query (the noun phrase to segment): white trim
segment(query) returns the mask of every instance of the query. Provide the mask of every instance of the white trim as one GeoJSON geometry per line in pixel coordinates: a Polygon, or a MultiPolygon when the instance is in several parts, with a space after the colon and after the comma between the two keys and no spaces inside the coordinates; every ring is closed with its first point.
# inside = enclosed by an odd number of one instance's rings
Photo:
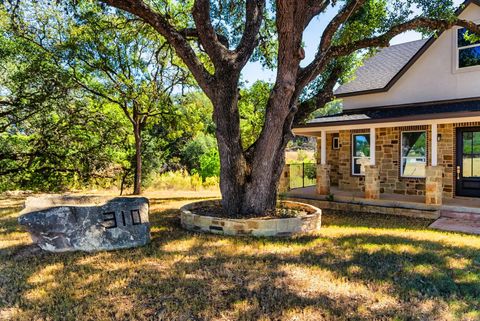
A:
{"type": "Polygon", "coordinates": [[[370,153],[370,157],[362,157],[354,156],[355,146],[354,136],[366,135],[370,135],[371,134],[366,132],[364,133],[352,133],[350,138],[351,144],[350,158],[351,166],[351,175],[354,176],[365,176],[365,174],[360,172],[358,174],[354,172],[355,159],[367,158],[367,159],[371,160],[372,151],[371,148],[371,136],[369,136],[370,153]]]}
{"type": "MultiPolygon", "coordinates": [[[[452,46],[453,50],[452,69],[454,74],[457,73],[480,71],[480,65],[476,65],[467,67],[464,67],[460,68],[459,63],[459,51],[463,49],[475,48],[480,46],[480,44],[469,45],[461,47],[458,47],[458,30],[463,29],[465,29],[461,27],[456,27],[452,29],[453,34],[452,39],[453,37],[453,42],[452,46]]],[[[478,21],[471,21],[477,24],[480,24],[480,20],[476,20],[478,21]]]]}
{"type": "Polygon", "coordinates": [[[470,117],[466,117],[450,118],[430,120],[425,120],[407,121],[403,120],[400,122],[390,122],[370,124],[353,124],[349,125],[329,126],[321,126],[321,124],[317,127],[295,128],[294,127],[293,132],[297,135],[311,136],[318,137],[321,130],[325,130],[328,132],[337,132],[340,130],[349,130],[375,128],[385,128],[396,127],[413,126],[417,126],[430,125],[434,123],[439,124],[447,124],[467,122],[480,122],[480,116],[474,116],[470,117]]]}
{"type": "Polygon", "coordinates": [[[332,148],[333,150],[337,150],[340,149],[340,143],[338,135],[337,137],[333,137],[332,140],[332,148]]]}
{"type": "Polygon", "coordinates": [[[431,166],[437,166],[438,164],[438,127],[436,123],[435,123],[431,125],[431,140],[430,138],[431,144],[431,166]]]}
{"type": "Polygon", "coordinates": [[[371,166],[375,166],[376,164],[376,130],[374,127],[371,127],[370,130],[370,164],[371,166]]]}
{"type": "Polygon", "coordinates": [[[322,130],[321,133],[321,165],[326,165],[326,130],[322,130]]]}
{"type": "MultiPolygon", "coordinates": [[[[425,133],[425,139],[426,137],[425,144],[426,144],[425,148],[427,149],[428,144],[427,139],[428,135],[426,130],[410,130],[408,131],[401,131],[400,134],[400,165],[400,177],[405,178],[424,178],[427,176],[409,176],[405,175],[402,171],[403,164],[403,160],[407,158],[415,158],[413,157],[404,157],[403,154],[403,134],[406,133],[416,133],[420,132],[425,133]]],[[[428,158],[427,160],[428,153],[426,149],[425,154],[426,152],[425,159],[425,166],[429,165],[428,164],[428,158]]]]}

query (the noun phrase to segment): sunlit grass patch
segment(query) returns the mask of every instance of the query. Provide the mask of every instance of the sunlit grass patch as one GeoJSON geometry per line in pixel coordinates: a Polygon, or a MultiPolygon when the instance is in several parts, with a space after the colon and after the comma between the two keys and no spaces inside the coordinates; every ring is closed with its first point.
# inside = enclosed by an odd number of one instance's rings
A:
{"type": "Polygon", "coordinates": [[[480,320],[480,237],[469,235],[428,230],[428,220],[376,215],[327,212],[323,214],[323,226],[319,235],[277,239],[242,237],[228,237],[188,232],[181,229],[178,217],[179,207],[191,201],[181,197],[177,200],[161,198],[153,202],[150,218],[152,226],[152,242],[145,247],[111,252],[50,254],[37,250],[27,235],[16,223],[17,211],[0,217],[0,320],[272,320],[340,320],[344,319],[367,320],[381,319],[390,320],[480,320]]]}

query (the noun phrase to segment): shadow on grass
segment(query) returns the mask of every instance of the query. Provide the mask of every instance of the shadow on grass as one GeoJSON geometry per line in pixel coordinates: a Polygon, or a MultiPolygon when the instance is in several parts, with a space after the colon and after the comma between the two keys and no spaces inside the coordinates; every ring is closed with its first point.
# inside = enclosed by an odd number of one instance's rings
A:
{"type": "MultiPolygon", "coordinates": [[[[346,319],[350,320],[397,319],[435,320],[449,313],[456,317],[474,315],[480,308],[480,254],[475,247],[449,245],[443,242],[414,238],[392,233],[378,235],[366,232],[330,237],[307,236],[290,239],[263,239],[226,237],[188,232],[179,228],[178,209],[168,208],[151,214],[152,242],[143,248],[111,252],[51,254],[36,250],[35,246],[12,247],[1,251],[7,251],[0,263],[0,310],[17,309],[18,319],[49,318],[67,320],[111,319],[164,320],[206,320],[215,318],[249,320],[262,318],[271,319],[346,319]]],[[[420,231],[424,223],[394,218],[379,222],[376,216],[362,216],[362,227],[402,228],[420,231]]],[[[353,227],[359,218],[336,214],[324,214],[325,226],[353,227]]]]}

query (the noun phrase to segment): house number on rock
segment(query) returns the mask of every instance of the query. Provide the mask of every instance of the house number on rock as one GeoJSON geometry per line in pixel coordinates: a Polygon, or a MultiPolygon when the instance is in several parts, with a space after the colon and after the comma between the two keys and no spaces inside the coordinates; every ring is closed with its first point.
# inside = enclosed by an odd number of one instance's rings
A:
{"type": "MultiPolygon", "coordinates": [[[[130,225],[142,225],[140,211],[139,209],[132,209],[129,214],[126,214],[125,211],[121,211],[120,219],[120,223],[123,226],[127,226],[127,222],[130,225]]],[[[103,220],[104,224],[102,225],[107,229],[112,229],[118,227],[118,222],[116,212],[104,212],[103,215],[103,220]]]]}

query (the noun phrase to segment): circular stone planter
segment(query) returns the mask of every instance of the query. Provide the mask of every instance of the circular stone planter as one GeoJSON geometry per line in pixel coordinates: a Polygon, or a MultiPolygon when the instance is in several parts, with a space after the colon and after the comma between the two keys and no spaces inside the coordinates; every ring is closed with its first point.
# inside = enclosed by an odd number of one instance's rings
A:
{"type": "Polygon", "coordinates": [[[287,236],[312,233],[320,230],[321,224],[321,210],[313,206],[302,203],[287,201],[280,202],[284,207],[306,212],[307,214],[289,218],[263,218],[233,219],[194,214],[195,209],[211,206],[217,206],[221,205],[221,200],[209,200],[187,204],[181,208],[181,224],[187,230],[226,235],[242,235],[265,236],[287,236]]]}
{"type": "Polygon", "coordinates": [[[44,250],[52,252],[81,251],[90,251],[111,250],[141,246],[146,244],[150,241],[149,208],[148,199],[141,197],[112,197],[90,196],[46,196],[44,197],[28,197],[25,203],[25,208],[18,219],[20,225],[25,226],[35,243],[44,250]]]}

